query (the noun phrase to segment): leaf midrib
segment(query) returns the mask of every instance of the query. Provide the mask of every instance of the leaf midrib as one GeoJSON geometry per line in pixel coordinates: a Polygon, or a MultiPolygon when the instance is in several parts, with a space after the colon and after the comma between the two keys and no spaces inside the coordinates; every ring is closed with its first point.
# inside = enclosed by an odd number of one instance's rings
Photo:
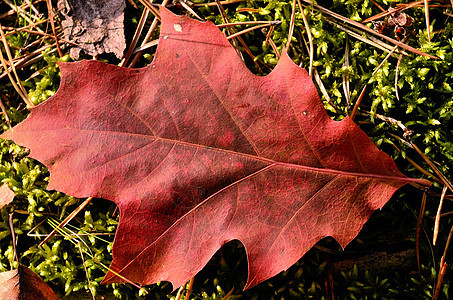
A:
{"type": "Polygon", "coordinates": [[[111,133],[125,135],[138,136],[165,142],[207,150],[215,151],[232,155],[239,156],[250,159],[264,162],[270,165],[279,165],[292,168],[324,173],[336,174],[345,176],[360,177],[374,178],[400,181],[409,183],[412,182],[420,183],[420,179],[406,177],[385,175],[368,173],[352,172],[333,169],[306,166],[293,163],[272,160],[268,158],[235,151],[221,148],[212,147],[204,145],[177,140],[166,138],[147,135],[138,133],[134,133],[114,131],[108,131],[94,130],[75,128],[70,128],[66,128],[47,130],[40,130],[36,132],[44,132],[64,130],[75,130],[99,133],[111,133]]]}

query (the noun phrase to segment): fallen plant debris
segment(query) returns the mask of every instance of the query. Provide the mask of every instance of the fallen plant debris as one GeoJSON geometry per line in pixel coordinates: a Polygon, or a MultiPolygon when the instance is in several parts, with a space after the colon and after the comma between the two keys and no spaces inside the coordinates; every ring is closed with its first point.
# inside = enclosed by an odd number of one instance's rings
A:
{"type": "Polygon", "coordinates": [[[4,207],[6,205],[12,202],[15,196],[14,192],[11,191],[7,183],[5,183],[1,185],[0,190],[0,209],[4,207]]]}
{"type": "Polygon", "coordinates": [[[85,1],[73,0],[58,0],[58,10],[63,17],[61,24],[63,29],[65,39],[75,42],[78,46],[71,47],[70,52],[71,58],[78,59],[82,49],[87,55],[96,56],[103,53],[114,53],[118,58],[122,57],[124,50],[126,46],[124,32],[124,15],[125,1],[121,0],[107,1],[109,2],[94,0],[85,1]]]}
{"type": "Polygon", "coordinates": [[[0,299],[6,299],[10,300],[29,299],[56,300],[58,298],[49,286],[35,273],[31,271],[27,266],[19,265],[17,269],[0,273],[0,299]]]}
{"type": "Polygon", "coordinates": [[[18,265],[17,269],[0,273],[0,299],[9,300],[19,300],[23,299],[38,300],[58,300],[58,298],[49,286],[35,273],[25,266],[20,264],[15,247],[16,240],[13,227],[12,218],[12,213],[9,217],[9,222],[11,231],[15,257],[18,265]]]}
{"type": "MultiPolygon", "coordinates": [[[[63,299],[121,298],[172,299],[221,299],[242,297],[249,299],[360,298],[417,299],[449,299],[452,293],[449,239],[453,231],[451,190],[441,193],[452,177],[451,112],[452,44],[451,2],[447,1],[435,2],[424,1],[388,3],[377,0],[357,2],[342,0],[315,3],[346,18],[341,20],[299,1],[233,1],[216,2],[162,2],[178,14],[194,15],[232,29],[221,29],[228,38],[236,36],[231,42],[254,74],[264,75],[272,70],[286,49],[292,60],[311,71],[323,92],[324,105],[332,118],[339,121],[349,114],[381,150],[391,155],[403,173],[416,178],[422,176],[435,182],[425,194],[423,209],[419,209],[422,192],[409,186],[402,187],[383,208],[372,215],[359,235],[344,249],[331,238],[323,239],[292,267],[252,289],[241,291],[247,282],[247,258],[243,245],[237,241],[230,241],[218,251],[198,275],[171,295],[171,284],[164,282],[136,289],[130,284],[100,284],[112,260],[111,251],[120,215],[114,203],[100,199],[78,199],[59,192],[46,190],[50,176],[43,165],[26,156],[28,152],[10,141],[0,140],[0,180],[15,192],[14,201],[0,210],[0,272],[17,268],[13,253],[8,224],[8,213],[15,213],[14,224],[21,243],[18,254],[22,262],[48,282],[63,299]],[[386,11],[389,15],[393,6],[413,18],[408,38],[400,42],[439,59],[434,60],[414,54],[357,26],[348,20],[364,23],[367,18],[386,20],[379,12],[386,11]],[[405,256],[404,261],[392,260],[392,255],[407,251],[416,254],[420,262],[418,271],[413,255],[405,256]],[[380,253],[384,253],[375,266],[363,260],[380,253]],[[270,28],[254,29],[255,25],[270,24],[270,28]],[[338,272],[337,265],[345,265],[344,271],[338,272]],[[411,143],[420,147],[417,153],[411,143]]],[[[29,107],[39,104],[54,94],[59,86],[60,71],[55,62],[69,60],[69,47],[78,45],[64,38],[56,4],[49,1],[4,0],[0,4],[0,17],[5,38],[2,42],[2,54],[12,80],[1,66],[0,87],[3,127],[5,131],[25,119],[29,112],[23,102],[29,107]]],[[[120,61],[112,55],[100,54],[93,58],[122,66],[141,67],[148,65],[153,61],[160,25],[160,15],[156,5],[150,5],[151,13],[141,5],[151,3],[147,0],[130,6],[132,0],[126,3],[125,23],[128,51],[120,61]]]]}
{"type": "Polygon", "coordinates": [[[248,256],[249,278],[245,288],[249,288],[290,267],[321,238],[331,235],[344,247],[356,236],[373,211],[383,206],[397,189],[410,182],[430,186],[427,180],[408,178],[400,173],[388,155],[378,150],[369,138],[347,117],[338,123],[328,116],[307,73],[295,65],[285,52],[271,74],[265,77],[256,77],[249,72],[232,47],[215,25],[175,15],[161,7],[161,34],[156,56],[152,64],[141,70],[121,68],[94,61],[60,64],[62,75],[60,90],[47,101],[32,110],[28,119],[0,136],[31,149],[30,156],[44,163],[52,175],[48,187],[78,197],[97,197],[112,200],[119,206],[121,216],[113,248],[113,261],[104,283],[131,281],[146,285],[165,280],[173,283],[174,288],[179,287],[199,272],[217,250],[228,241],[238,238],[244,245],[248,256]]]}

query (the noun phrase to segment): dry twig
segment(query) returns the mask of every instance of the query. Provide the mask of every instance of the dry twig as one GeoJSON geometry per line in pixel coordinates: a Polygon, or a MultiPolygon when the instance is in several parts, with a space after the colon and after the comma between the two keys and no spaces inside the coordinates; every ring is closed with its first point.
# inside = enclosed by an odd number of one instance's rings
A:
{"type": "Polygon", "coordinates": [[[420,55],[426,56],[433,59],[437,59],[437,57],[423,52],[417,49],[403,43],[378,32],[360,23],[347,18],[331,11],[321,6],[314,4],[309,0],[303,0],[312,5],[316,9],[321,12],[326,14],[334,18],[342,21],[358,28],[364,31],[375,35],[389,42],[406,50],[414,53],[420,55]]]}
{"type": "Polygon", "coordinates": [[[436,245],[437,238],[438,236],[440,219],[441,211],[443,203],[443,201],[445,197],[447,189],[447,186],[444,185],[440,199],[438,209],[436,215],[433,233],[433,245],[436,245]]]}
{"type": "Polygon", "coordinates": [[[301,12],[305,28],[305,32],[306,32],[309,44],[309,57],[310,61],[309,66],[309,73],[310,77],[312,77],[313,71],[314,50],[313,40],[307,18],[306,17],[304,12],[303,7],[300,0],[296,0],[298,1],[299,8],[301,12]]]}
{"type": "Polygon", "coordinates": [[[28,94],[22,84],[14,66],[13,60],[6,37],[1,27],[0,28],[0,32],[4,46],[6,54],[7,54],[12,71],[16,78],[16,80],[14,80],[10,72],[9,71],[6,61],[3,56],[2,51],[0,51],[0,59],[3,66],[13,86],[16,90],[19,95],[27,105],[30,108],[35,106],[31,101],[28,96],[28,94]]]}
{"type": "Polygon", "coordinates": [[[123,57],[121,61],[120,66],[121,66],[125,67],[130,58],[136,48],[136,46],[144,28],[146,21],[147,18],[149,14],[149,10],[145,7],[143,11],[138,25],[135,32],[132,40],[125,55],[123,57]]]}
{"type": "Polygon", "coordinates": [[[82,210],[90,203],[93,198],[94,197],[89,197],[75,210],[66,217],[57,227],[37,246],[40,247],[44,244],[55,234],[57,230],[63,227],[68,223],[82,210]]]}
{"type": "Polygon", "coordinates": [[[417,223],[416,236],[416,257],[417,261],[418,273],[421,274],[420,251],[420,237],[421,227],[423,219],[423,216],[425,212],[426,200],[427,194],[424,190],[423,195],[420,210],[417,223]]]}

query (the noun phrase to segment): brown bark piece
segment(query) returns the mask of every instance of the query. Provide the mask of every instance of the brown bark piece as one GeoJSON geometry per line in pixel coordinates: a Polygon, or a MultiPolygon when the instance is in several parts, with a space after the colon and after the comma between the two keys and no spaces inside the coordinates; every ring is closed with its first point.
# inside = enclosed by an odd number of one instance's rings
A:
{"type": "Polygon", "coordinates": [[[124,24],[124,12],[125,4],[124,0],[112,0],[108,1],[100,0],[58,0],[58,9],[62,16],[62,23],[65,39],[69,40],[81,46],[82,47],[74,47],[70,49],[70,57],[77,60],[82,49],[89,55],[94,56],[104,53],[114,53],[118,58],[122,57],[125,47],[124,24]]]}

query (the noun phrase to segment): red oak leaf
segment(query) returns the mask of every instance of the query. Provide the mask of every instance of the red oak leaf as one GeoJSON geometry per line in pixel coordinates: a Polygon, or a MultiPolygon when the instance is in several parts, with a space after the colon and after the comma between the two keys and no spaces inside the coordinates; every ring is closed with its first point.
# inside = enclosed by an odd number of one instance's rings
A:
{"type": "MultiPolygon", "coordinates": [[[[177,16],[162,8],[161,34],[155,59],[148,67],[141,69],[122,68],[94,61],[61,64],[62,81],[59,91],[49,100],[33,109],[28,119],[1,136],[31,149],[31,156],[41,161],[49,168],[51,175],[49,187],[77,197],[99,197],[114,201],[119,207],[121,216],[114,243],[112,269],[130,280],[144,285],[166,280],[178,287],[195,275],[221,246],[235,238],[244,244],[247,253],[249,272],[247,289],[290,267],[323,237],[332,236],[344,247],[356,236],[373,211],[383,206],[397,189],[409,182],[426,183],[421,180],[411,179],[400,173],[390,157],[377,149],[370,139],[348,117],[338,123],[329,118],[307,72],[295,65],[285,52],[272,73],[265,77],[255,76],[245,67],[233,48],[215,25],[177,16]]],[[[109,283],[125,281],[109,271],[103,282],[109,283]]]]}
{"type": "Polygon", "coordinates": [[[40,300],[58,300],[58,298],[49,286],[36,274],[25,266],[19,265],[18,269],[0,273],[0,299],[11,300],[21,299],[40,300]]]}

